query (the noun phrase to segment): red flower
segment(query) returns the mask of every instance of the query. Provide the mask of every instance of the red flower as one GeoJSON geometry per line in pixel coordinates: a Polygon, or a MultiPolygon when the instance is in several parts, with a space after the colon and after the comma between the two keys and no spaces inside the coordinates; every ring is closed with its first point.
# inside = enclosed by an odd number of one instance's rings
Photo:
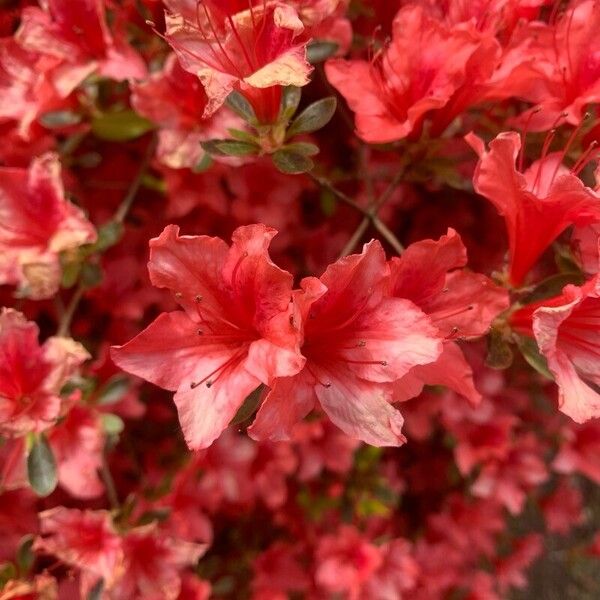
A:
{"type": "Polygon", "coordinates": [[[287,439],[292,426],[311,411],[317,400],[331,420],[347,434],[374,445],[400,445],[406,440],[401,432],[403,418],[390,404],[390,383],[403,376],[413,366],[430,362],[439,356],[441,345],[428,318],[411,301],[387,297],[389,271],[382,246],[374,241],[365,246],[362,254],[346,257],[329,266],[320,279],[306,278],[302,283],[302,290],[294,295],[304,322],[304,343],[302,349],[307,361],[303,370],[298,375],[277,380],[259,411],[255,422],[249,430],[255,438],[287,439]]]}
{"type": "Polygon", "coordinates": [[[596,277],[580,287],[570,285],[566,286],[561,295],[525,307],[512,315],[511,322],[517,331],[526,335],[534,335],[540,350],[544,356],[559,388],[559,409],[578,423],[582,423],[592,418],[600,417],[600,395],[597,390],[600,380],[600,368],[598,362],[600,351],[600,343],[598,332],[600,321],[600,276],[596,277]]]}
{"type": "Polygon", "coordinates": [[[419,394],[424,385],[444,385],[476,403],[482,398],[474,386],[472,370],[455,340],[482,336],[486,334],[494,318],[508,307],[508,293],[483,275],[472,273],[462,268],[467,264],[467,253],[460,237],[453,229],[437,241],[425,240],[410,245],[400,258],[392,258],[390,283],[392,296],[409,299],[422,309],[439,329],[440,336],[444,341],[444,350],[437,360],[428,364],[416,366],[402,379],[395,384],[395,400],[404,400],[419,394]]]}
{"type": "Polygon", "coordinates": [[[304,361],[298,350],[299,331],[291,319],[292,276],[271,263],[267,249],[276,231],[261,225],[240,227],[234,233],[231,247],[218,238],[202,236],[179,236],[177,226],[168,226],[159,237],[151,240],[150,275],[153,285],[170,289],[185,310],[162,314],[145,330],[124,346],[112,348],[112,357],[120,367],[166,389],[177,391],[175,397],[185,438],[192,449],[208,447],[227,426],[245,399],[260,383],[271,384],[274,378],[293,375],[301,369],[304,361]]]}
{"type": "Polygon", "coordinates": [[[530,50],[536,57],[534,68],[525,81],[524,97],[536,104],[533,108],[521,117],[527,119],[531,130],[546,130],[551,128],[559,116],[564,115],[566,122],[575,125],[581,123],[586,106],[600,103],[600,41],[597,34],[600,27],[600,6],[596,0],[585,0],[577,3],[573,2],[557,22],[546,25],[536,22],[529,36],[535,41],[530,50]]]}
{"type": "Polygon", "coordinates": [[[59,392],[66,381],[89,355],[80,344],[70,339],[57,337],[49,338],[41,347],[38,342],[38,328],[35,323],[26,321],[23,315],[11,309],[3,309],[0,315],[0,434],[10,436],[21,436],[32,431],[41,431],[51,427],[61,413],[62,401],[59,392]]]}
{"type": "Polygon", "coordinates": [[[464,96],[464,92],[475,91],[474,75],[480,71],[492,71],[494,62],[488,54],[495,54],[498,45],[492,37],[484,38],[464,28],[448,28],[428,15],[421,6],[410,5],[400,9],[393,22],[393,36],[389,46],[376,55],[372,61],[335,59],[328,61],[325,71],[329,80],[345,98],[356,115],[357,135],[367,142],[380,143],[395,141],[414,133],[419,135],[425,117],[432,111],[448,107],[448,113],[437,126],[439,134],[472,100],[464,96]],[[461,98],[454,97],[461,89],[461,98]],[[457,106],[446,106],[451,102],[457,106]]]}
{"type": "Polygon", "coordinates": [[[60,162],[57,155],[49,153],[34,160],[29,169],[0,167],[0,284],[17,284],[25,294],[33,298],[44,298],[52,296],[58,289],[60,278],[60,267],[59,254],[63,251],[75,248],[83,244],[95,241],[96,233],[92,225],[84,216],[81,210],[66,200],[62,182],[60,162]]]}
{"type": "Polygon", "coordinates": [[[264,2],[258,6],[246,3],[197,3],[197,13],[192,15],[183,0],[170,0],[168,4],[171,12],[166,15],[167,27],[166,39],[175,51],[184,69],[199,77],[205,87],[208,98],[205,116],[212,114],[222,105],[229,93],[235,89],[245,94],[253,105],[261,122],[272,122],[278,113],[282,86],[306,86],[312,68],[306,59],[306,41],[297,40],[304,27],[293,7],[280,2],[264,2]]]}
{"type": "Polygon", "coordinates": [[[230,111],[223,109],[206,121],[203,117],[208,100],[203,87],[198,78],[184,70],[180,65],[175,55],[170,55],[166,60],[163,70],[153,74],[148,80],[132,85],[131,103],[138,113],[157,123],[160,127],[157,155],[160,161],[168,167],[176,169],[185,167],[192,168],[198,163],[204,154],[200,142],[210,139],[228,137],[227,128],[241,129],[242,120],[230,111]]]}
{"type": "MultiPolygon", "coordinates": [[[[588,157],[584,155],[579,163],[570,171],[561,165],[562,154],[545,154],[525,171],[516,168],[516,162],[522,151],[520,135],[514,132],[505,132],[498,135],[489,145],[489,151],[485,151],[482,140],[471,134],[466,139],[479,154],[480,158],[473,179],[475,190],[490,201],[505,218],[509,239],[510,260],[509,269],[510,282],[515,286],[521,284],[530,270],[547,247],[570,225],[586,225],[600,220],[600,195],[584,185],[577,175],[588,157]]],[[[546,146],[552,140],[549,136],[546,146]]]]}
{"type": "Polygon", "coordinates": [[[62,507],[61,506],[39,513],[41,532],[41,536],[35,540],[35,549],[55,556],[68,565],[78,568],[94,579],[103,578],[108,587],[118,577],[123,557],[122,540],[113,527],[109,511],[84,511],[62,507]]]}
{"type": "Polygon", "coordinates": [[[44,8],[26,7],[22,13],[21,26],[16,34],[16,39],[25,49],[56,58],[59,65],[53,70],[53,81],[62,96],[66,96],[89,75],[94,73],[117,80],[124,80],[130,78],[143,78],[146,73],[146,67],[140,56],[124,41],[122,35],[113,37],[106,22],[104,0],[49,0],[43,3],[44,8]]]}
{"type": "Polygon", "coordinates": [[[186,568],[194,566],[206,549],[205,546],[171,538],[162,534],[154,524],[130,530],[123,538],[124,561],[122,565],[124,573],[117,583],[110,597],[116,600],[123,598],[143,598],[147,600],[177,600],[182,587],[182,571],[186,568]]]}

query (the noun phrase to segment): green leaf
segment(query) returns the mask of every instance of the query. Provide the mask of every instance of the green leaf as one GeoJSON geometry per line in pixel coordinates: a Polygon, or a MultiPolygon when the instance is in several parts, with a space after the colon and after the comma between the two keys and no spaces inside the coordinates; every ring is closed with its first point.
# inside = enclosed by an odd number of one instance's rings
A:
{"type": "Polygon", "coordinates": [[[137,526],[147,525],[154,522],[162,522],[166,521],[169,517],[172,511],[169,507],[164,507],[151,510],[144,512],[139,518],[137,522],[137,526]]]}
{"type": "Polygon", "coordinates": [[[306,156],[283,149],[282,149],[275,152],[272,156],[273,163],[280,172],[287,174],[300,174],[311,170],[315,166],[312,160],[306,156]]]}
{"type": "Polygon", "coordinates": [[[0,563],[0,591],[7,582],[13,579],[16,579],[18,575],[17,570],[14,564],[10,562],[0,563]]]}
{"type": "Polygon", "coordinates": [[[101,414],[101,421],[103,429],[107,435],[111,435],[118,436],[124,429],[125,425],[122,419],[117,415],[109,413],[101,414]]]}
{"type": "Polygon", "coordinates": [[[87,596],[87,600],[101,600],[104,590],[104,579],[100,578],[89,591],[87,596]]]}
{"type": "Polygon", "coordinates": [[[554,379],[548,368],[547,362],[544,356],[540,353],[536,342],[534,339],[520,336],[517,340],[517,344],[523,356],[529,365],[535,369],[539,373],[550,380],[554,379]]]}
{"type": "Polygon", "coordinates": [[[102,252],[115,245],[121,240],[124,230],[123,224],[115,221],[109,221],[98,228],[98,237],[94,247],[94,251],[102,252]]]}
{"type": "Polygon", "coordinates": [[[32,550],[32,548],[34,541],[34,536],[30,534],[22,538],[16,554],[16,561],[18,569],[21,575],[28,573],[32,567],[35,560],[35,555],[32,550]]]}
{"type": "Polygon", "coordinates": [[[490,367],[497,370],[501,370],[506,369],[511,366],[514,357],[512,349],[501,332],[493,328],[488,337],[488,351],[485,362],[490,367]]]}
{"type": "Polygon", "coordinates": [[[82,115],[73,111],[65,110],[59,110],[57,111],[52,111],[45,113],[39,117],[38,121],[46,128],[59,128],[71,126],[79,124],[82,120],[82,115]]]}
{"type": "Polygon", "coordinates": [[[256,120],[256,116],[254,110],[248,100],[240,93],[236,91],[232,91],[227,98],[226,103],[229,107],[232,110],[246,121],[251,122],[256,120]]]}
{"type": "Polygon", "coordinates": [[[86,263],[82,266],[81,273],[81,283],[86,289],[90,289],[96,287],[102,282],[103,278],[103,274],[101,266],[97,264],[91,263],[86,263]]]}
{"type": "Polygon", "coordinates": [[[201,142],[202,148],[207,152],[213,155],[220,156],[236,156],[240,157],[244,156],[257,155],[260,151],[260,147],[257,145],[252,143],[240,141],[224,139],[225,140],[212,140],[201,142]]]}
{"type": "Polygon", "coordinates": [[[324,61],[332,56],[337,52],[339,45],[334,42],[322,40],[317,40],[309,44],[307,48],[307,58],[310,64],[316,64],[324,61]]]}
{"type": "Polygon", "coordinates": [[[283,89],[280,111],[280,120],[286,122],[290,120],[295,113],[300,103],[302,92],[301,88],[294,86],[288,86],[283,89]]]}
{"type": "Polygon", "coordinates": [[[78,280],[81,270],[82,265],[79,261],[74,261],[62,265],[62,270],[61,287],[68,289],[74,286],[78,280]]]}
{"type": "Polygon", "coordinates": [[[308,106],[292,123],[286,134],[286,140],[300,134],[313,132],[318,130],[325,126],[331,119],[336,111],[337,101],[335,97],[327,97],[316,102],[308,106]]]}
{"type": "Polygon", "coordinates": [[[27,470],[29,483],[34,491],[38,496],[45,497],[52,493],[56,487],[58,482],[56,463],[53,453],[44,435],[40,434],[34,441],[27,458],[27,470]]]}
{"type": "Polygon", "coordinates": [[[256,138],[251,134],[249,132],[233,128],[229,128],[227,131],[231,136],[235,140],[247,142],[256,145],[256,138]]]}
{"type": "Polygon", "coordinates": [[[288,144],[281,148],[281,150],[287,151],[305,156],[313,156],[319,153],[319,147],[314,144],[310,143],[302,142],[295,142],[297,143],[288,144]]]}
{"type": "Polygon", "coordinates": [[[237,425],[249,419],[256,411],[260,403],[262,393],[265,386],[260,384],[253,392],[247,396],[242,405],[238,410],[236,414],[231,421],[229,425],[237,425]]]}
{"type": "Polygon", "coordinates": [[[97,402],[100,405],[107,405],[115,403],[122,399],[124,395],[128,392],[131,386],[131,381],[127,376],[119,375],[115,375],[108,380],[98,391],[97,402]]]}
{"type": "Polygon", "coordinates": [[[154,124],[150,121],[139,115],[132,110],[127,110],[119,112],[106,113],[92,120],[92,130],[95,136],[103,140],[117,142],[123,142],[135,139],[154,129],[154,124]]]}
{"type": "Polygon", "coordinates": [[[212,166],[214,162],[210,153],[205,152],[202,157],[192,168],[192,172],[199,174],[204,172],[208,170],[212,166]]]}

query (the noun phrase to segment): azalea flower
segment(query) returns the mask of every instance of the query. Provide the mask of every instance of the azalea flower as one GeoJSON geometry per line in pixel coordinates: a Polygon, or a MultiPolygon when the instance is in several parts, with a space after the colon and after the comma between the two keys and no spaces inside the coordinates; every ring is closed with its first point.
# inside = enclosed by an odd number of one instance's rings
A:
{"type": "Polygon", "coordinates": [[[181,571],[186,568],[193,567],[206,550],[206,546],[175,539],[162,535],[155,523],[130,530],[122,539],[124,561],[122,562],[123,574],[109,594],[110,600],[119,600],[123,598],[143,598],[149,600],[177,600],[182,587],[181,571]]]}
{"type": "Polygon", "coordinates": [[[21,313],[11,309],[2,309],[0,316],[0,434],[8,436],[23,436],[29,432],[40,431],[50,428],[61,414],[63,402],[59,392],[66,381],[89,356],[83,346],[71,339],[62,337],[50,337],[41,346],[38,341],[39,328],[34,322],[27,321],[21,313]]]}
{"type": "Polygon", "coordinates": [[[93,73],[118,80],[125,80],[131,78],[143,78],[147,72],[144,62],[134,49],[127,44],[122,33],[118,32],[116,36],[111,33],[106,22],[104,0],[48,0],[41,3],[42,7],[27,7],[23,9],[20,28],[16,34],[16,39],[22,47],[29,51],[35,52],[55,58],[57,63],[52,75],[53,83],[62,96],[67,96],[87,77],[93,73]]]}
{"type": "Polygon", "coordinates": [[[299,325],[292,320],[292,276],[271,262],[267,250],[276,231],[261,225],[239,227],[233,234],[231,247],[218,238],[202,236],[179,236],[178,226],[168,226],[159,237],[152,240],[149,273],[154,286],[169,288],[184,310],[162,314],[145,330],[124,346],[112,348],[112,358],[121,368],[164,388],[176,391],[175,400],[184,434],[189,446],[194,449],[204,448],[210,445],[228,425],[247,396],[262,383],[269,385],[275,378],[293,375],[301,369],[304,361],[299,351],[299,325]]]}
{"type": "Polygon", "coordinates": [[[406,440],[401,432],[403,417],[391,405],[391,383],[403,376],[415,365],[431,362],[440,355],[441,344],[429,319],[411,301],[389,297],[387,290],[389,271],[382,246],[376,241],[366,244],[361,254],[343,258],[328,267],[320,279],[306,277],[295,297],[304,326],[302,352],[306,359],[304,369],[297,375],[277,380],[263,403],[249,432],[257,439],[287,439],[292,426],[307,415],[318,402],[330,419],[345,433],[374,445],[400,445],[406,440]]]}
{"type": "Polygon", "coordinates": [[[61,168],[58,156],[53,153],[48,153],[34,160],[28,169],[0,167],[0,284],[18,285],[21,293],[36,299],[51,297],[58,289],[60,281],[60,253],[96,241],[96,231],[80,210],[66,199],[61,177],[61,168]]]}
{"type": "Polygon", "coordinates": [[[452,228],[438,240],[424,240],[410,245],[400,258],[395,257],[390,260],[391,275],[390,280],[392,296],[409,299],[426,313],[440,332],[440,336],[444,341],[444,350],[437,360],[428,364],[416,366],[403,378],[395,384],[395,400],[404,400],[419,394],[424,385],[444,385],[469,399],[473,403],[478,403],[481,396],[474,386],[472,370],[455,339],[476,338],[486,334],[494,318],[508,307],[508,296],[506,291],[496,285],[484,275],[469,272],[464,268],[467,262],[467,253],[460,237],[452,228]]]}
{"type": "Polygon", "coordinates": [[[596,276],[581,287],[569,285],[564,288],[562,294],[522,308],[511,316],[511,322],[516,331],[528,335],[534,335],[541,353],[546,358],[549,369],[555,379],[559,389],[559,409],[578,423],[582,423],[592,418],[600,417],[600,395],[597,390],[600,380],[600,372],[597,359],[600,348],[598,337],[598,325],[600,317],[600,277],[596,276]]]}
{"type": "Polygon", "coordinates": [[[570,171],[562,165],[563,153],[547,153],[547,148],[553,137],[547,137],[543,156],[526,170],[522,168],[521,136],[515,132],[503,132],[490,142],[488,151],[485,150],[483,142],[471,133],[465,138],[478,153],[480,157],[473,179],[474,189],[490,201],[505,219],[509,240],[509,279],[514,286],[520,285],[547,247],[570,225],[582,226],[600,221],[600,194],[584,185],[577,175],[590,157],[586,154],[570,171]]]}
{"type": "Polygon", "coordinates": [[[390,44],[374,55],[372,61],[333,59],[326,63],[327,79],[344,97],[355,114],[357,135],[366,142],[383,143],[395,141],[411,135],[420,135],[424,120],[429,114],[447,107],[447,114],[438,116],[437,133],[441,133],[454,117],[470,104],[479,79],[486,80],[480,71],[491,74],[495,62],[492,58],[499,49],[497,42],[492,37],[484,38],[466,28],[449,28],[428,15],[424,8],[416,5],[408,5],[399,10],[393,22],[393,32],[390,44]]]}
{"type": "Polygon", "coordinates": [[[103,578],[107,586],[111,585],[119,575],[123,558],[123,546],[121,538],[114,528],[108,511],[77,510],[60,506],[40,513],[40,535],[35,542],[36,550],[55,556],[68,565],[81,569],[90,580],[92,585],[98,578],[103,578]]]}
{"type": "Polygon", "coordinates": [[[240,91],[251,103],[260,122],[271,123],[278,117],[281,98],[281,86],[305,86],[309,81],[309,75],[312,69],[306,58],[306,40],[301,36],[304,26],[295,9],[290,5],[276,1],[263,2],[255,6],[246,2],[218,3],[214,2],[198,3],[196,14],[191,14],[186,2],[181,0],[169,0],[166,18],[167,29],[165,38],[177,55],[184,69],[197,76],[205,87],[208,99],[204,113],[208,117],[222,105],[232,90],[240,91]]]}
{"type": "Polygon", "coordinates": [[[198,78],[184,70],[180,65],[175,55],[170,54],[162,70],[153,74],[145,81],[132,84],[131,104],[139,114],[155,122],[160,127],[157,157],[166,166],[175,169],[195,167],[204,155],[200,142],[211,139],[228,137],[228,128],[242,129],[242,120],[229,110],[221,109],[209,119],[203,118],[208,99],[203,87],[198,78]]]}

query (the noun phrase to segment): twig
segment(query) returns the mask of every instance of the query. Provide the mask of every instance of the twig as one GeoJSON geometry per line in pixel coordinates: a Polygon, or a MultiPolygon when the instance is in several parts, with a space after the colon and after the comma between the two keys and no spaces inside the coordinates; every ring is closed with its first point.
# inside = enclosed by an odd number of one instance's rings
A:
{"type": "Polygon", "coordinates": [[[356,210],[367,216],[368,214],[368,210],[361,206],[351,198],[332,184],[327,178],[318,176],[311,172],[306,173],[317,183],[322,187],[327,189],[339,199],[356,210]]]}
{"type": "Polygon", "coordinates": [[[355,248],[366,231],[372,219],[368,216],[364,216],[362,220],[357,228],[342,250],[338,258],[342,258],[352,253],[355,248]]]}
{"type": "Polygon", "coordinates": [[[142,182],[154,153],[156,145],[156,136],[152,140],[149,144],[137,174],[130,186],[126,195],[114,215],[113,220],[118,223],[123,223],[134,201],[141,186],[142,182]]]}
{"type": "Polygon", "coordinates": [[[105,454],[103,454],[102,463],[101,467],[98,470],[98,474],[104,483],[106,494],[112,509],[120,509],[120,503],[113,478],[108,465],[105,454]]]}
{"type": "Polygon", "coordinates": [[[62,315],[60,323],[57,332],[57,336],[62,337],[69,337],[70,328],[74,315],[85,291],[84,287],[80,284],[74,293],[66,309],[62,315]]]}

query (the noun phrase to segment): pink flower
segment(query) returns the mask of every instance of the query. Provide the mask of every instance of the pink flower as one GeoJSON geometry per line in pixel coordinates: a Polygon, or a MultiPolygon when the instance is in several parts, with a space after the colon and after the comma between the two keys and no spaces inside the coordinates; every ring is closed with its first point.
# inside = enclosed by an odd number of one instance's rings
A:
{"type": "Polygon", "coordinates": [[[581,493],[577,487],[566,479],[560,483],[552,494],[548,496],[541,502],[541,506],[547,529],[550,532],[566,535],[575,527],[582,524],[585,520],[585,516],[582,507],[583,498],[581,493]]]}
{"type": "Polygon", "coordinates": [[[29,169],[0,167],[0,284],[19,285],[21,292],[35,299],[50,297],[57,291],[60,280],[60,253],[94,241],[97,235],[92,225],[84,216],[81,210],[66,199],[61,177],[61,169],[58,155],[48,153],[34,160],[29,169]]]}
{"type": "Polygon", "coordinates": [[[49,0],[43,3],[43,8],[27,7],[23,9],[21,25],[16,34],[17,41],[27,50],[54,57],[59,65],[53,70],[53,83],[62,95],[66,96],[72,91],[88,76],[94,73],[117,80],[125,80],[131,78],[144,78],[146,71],[145,64],[135,50],[125,42],[122,33],[118,33],[116,37],[112,35],[106,22],[104,0],[79,0],[75,2],[68,0],[49,0]]]}
{"type": "Polygon", "coordinates": [[[109,598],[116,600],[127,598],[142,598],[146,600],[177,600],[182,587],[182,572],[189,567],[193,567],[206,550],[205,546],[171,538],[161,533],[154,524],[130,530],[123,538],[123,574],[110,592],[109,598]]]}
{"type": "Polygon", "coordinates": [[[479,337],[486,334],[494,318],[508,307],[508,293],[483,275],[472,273],[464,269],[467,262],[466,250],[460,237],[452,228],[437,241],[425,240],[410,245],[400,258],[392,258],[390,262],[391,272],[390,284],[393,296],[410,300],[426,313],[440,332],[440,338],[444,340],[444,350],[437,360],[429,364],[414,367],[407,375],[395,384],[395,400],[405,400],[420,393],[424,385],[444,385],[468,398],[473,403],[479,402],[481,396],[474,386],[472,370],[455,340],[479,337]]]}
{"type": "Polygon", "coordinates": [[[85,349],[78,343],[68,338],[50,337],[41,347],[38,341],[38,328],[35,323],[27,321],[21,313],[11,309],[2,309],[0,316],[0,434],[8,436],[21,436],[32,431],[42,431],[52,426],[61,413],[62,401],[60,391],[65,382],[89,356],[85,349]]]}
{"type": "Polygon", "coordinates": [[[559,389],[559,409],[578,423],[600,416],[600,394],[595,390],[600,381],[600,370],[598,366],[598,354],[600,350],[598,339],[598,327],[600,315],[600,276],[596,276],[581,287],[570,285],[566,286],[561,295],[527,306],[511,315],[511,322],[517,331],[526,335],[534,335],[541,353],[547,359],[548,367],[555,379],[559,389]]]}
{"type": "Polygon", "coordinates": [[[157,123],[160,128],[157,155],[162,164],[174,169],[193,168],[205,154],[199,142],[211,139],[228,137],[227,128],[241,129],[242,120],[230,111],[223,109],[207,120],[203,116],[208,100],[203,87],[198,78],[184,70],[180,65],[175,55],[171,54],[167,59],[162,70],[153,74],[145,81],[132,84],[132,92],[131,103],[138,113],[157,123]]]}
{"type": "Polygon", "coordinates": [[[231,247],[218,238],[202,236],[179,236],[177,226],[168,226],[159,237],[151,240],[150,275],[153,285],[170,289],[184,310],[162,314],[145,330],[124,346],[113,348],[111,357],[120,367],[166,389],[176,391],[175,398],[183,431],[189,446],[194,449],[208,447],[227,426],[245,399],[260,383],[271,384],[276,377],[292,376],[302,368],[304,360],[299,351],[299,330],[292,320],[292,276],[272,263],[267,251],[276,231],[261,225],[240,227],[234,233],[231,247]]]}
{"type": "Polygon", "coordinates": [[[58,95],[51,82],[51,72],[55,62],[34,52],[29,52],[21,47],[13,38],[1,38],[0,43],[0,123],[5,121],[14,122],[16,126],[16,130],[20,138],[30,141],[33,134],[33,127],[38,117],[46,111],[62,108],[65,102],[58,95]]]}
{"type": "Polygon", "coordinates": [[[98,470],[102,466],[105,437],[99,415],[94,411],[83,405],[75,405],[69,411],[63,420],[52,429],[48,436],[49,443],[57,462],[59,483],[70,495],[80,499],[89,499],[98,497],[103,493],[104,487],[98,475],[98,470]]]}
{"type": "Polygon", "coordinates": [[[473,100],[472,96],[476,91],[477,76],[481,77],[480,71],[492,71],[495,62],[492,58],[498,46],[493,38],[484,38],[465,28],[449,28],[434,19],[421,6],[409,5],[400,9],[393,22],[392,40],[388,46],[375,55],[373,61],[333,59],[327,62],[326,71],[330,83],[339,90],[355,113],[357,134],[364,141],[375,143],[390,142],[404,138],[412,134],[419,135],[425,118],[431,113],[443,109],[447,112],[436,126],[439,134],[473,100]]]}
{"type": "Polygon", "coordinates": [[[56,507],[39,514],[41,526],[41,535],[35,540],[35,549],[44,553],[54,555],[66,564],[80,569],[88,575],[103,579],[109,587],[119,575],[123,558],[122,540],[113,527],[110,515],[107,511],[84,511],[62,507],[56,507]]]}
{"type": "Polygon", "coordinates": [[[570,427],[565,427],[560,448],[552,463],[553,469],[559,473],[566,474],[581,474],[600,486],[600,465],[597,459],[600,452],[600,420],[593,420],[578,426],[572,423],[570,427]]]}
{"type": "Polygon", "coordinates": [[[176,53],[184,69],[197,76],[204,85],[208,98],[204,116],[212,115],[223,103],[231,91],[236,90],[247,96],[261,122],[271,122],[278,114],[281,95],[281,86],[302,86],[307,85],[312,68],[306,59],[306,42],[299,37],[305,27],[293,7],[278,1],[263,2],[257,6],[246,3],[199,3],[193,14],[186,7],[185,0],[170,0],[168,4],[170,11],[166,16],[167,28],[166,39],[176,53]]]}
{"type": "Polygon", "coordinates": [[[257,439],[287,439],[292,426],[307,415],[318,401],[330,420],[348,435],[377,446],[400,445],[406,440],[401,432],[403,421],[401,414],[390,405],[391,391],[389,384],[406,374],[413,366],[433,361],[439,356],[441,345],[429,320],[411,301],[388,297],[389,269],[385,261],[385,254],[379,242],[373,241],[365,246],[361,254],[346,257],[329,266],[320,279],[307,278],[302,281],[302,291],[294,293],[304,325],[304,340],[302,351],[307,360],[304,368],[297,376],[278,379],[265,399],[249,432],[257,439]]]}
{"type": "Polygon", "coordinates": [[[382,564],[382,558],[381,551],[365,539],[353,526],[341,526],[335,535],[323,536],[319,541],[316,553],[316,562],[317,566],[315,576],[316,583],[324,592],[331,595],[344,594],[350,600],[357,600],[362,597],[362,587],[382,564]]]}
{"type": "Polygon", "coordinates": [[[524,121],[530,118],[529,125],[530,130],[544,131],[552,128],[557,118],[563,115],[568,124],[577,125],[581,122],[587,106],[597,104],[600,100],[600,42],[597,35],[600,24],[600,13],[597,0],[586,0],[579,2],[573,2],[555,22],[548,25],[536,22],[532,28],[530,36],[534,41],[530,50],[536,57],[534,68],[527,79],[528,86],[524,88],[522,96],[536,105],[520,118],[524,121]]]}
{"type": "MultiPolygon", "coordinates": [[[[509,271],[510,283],[519,286],[546,248],[570,225],[586,225],[600,221],[600,195],[584,185],[577,175],[588,157],[584,156],[570,172],[562,164],[562,154],[546,154],[546,147],[541,159],[535,162],[526,170],[522,170],[522,159],[521,136],[515,132],[505,132],[499,134],[489,145],[489,151],[485,151],[483,142],[471,133],[466,139],[481,156],[473,180],[475,190],[490,201],[505,219],[508,233],[510,258],[509,271]],[[515,163],[518,157],[520,162],[518,171],[515,163]]],[[[553,139],[549,135],[547,144],[553,139]]]]}

